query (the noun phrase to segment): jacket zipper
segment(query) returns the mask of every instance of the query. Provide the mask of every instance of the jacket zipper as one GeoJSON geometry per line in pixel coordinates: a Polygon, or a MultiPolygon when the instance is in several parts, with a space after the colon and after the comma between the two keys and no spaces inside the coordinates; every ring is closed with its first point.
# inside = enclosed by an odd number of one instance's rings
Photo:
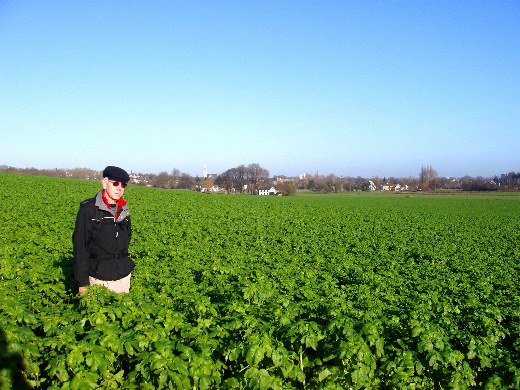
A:
{"type": "MultiPolygon", "coordinates": [[[[117,251],[117,247],[118,237],[119,233],[116,218],[116,216],[114,216],[114,225],[116,230],[115,243],[115,247],[117,251]]],[[[115,261],[120,274],[121,277],[123,274],[118,260],[120,259],[115,258],[114,261],[115,261]]]]}

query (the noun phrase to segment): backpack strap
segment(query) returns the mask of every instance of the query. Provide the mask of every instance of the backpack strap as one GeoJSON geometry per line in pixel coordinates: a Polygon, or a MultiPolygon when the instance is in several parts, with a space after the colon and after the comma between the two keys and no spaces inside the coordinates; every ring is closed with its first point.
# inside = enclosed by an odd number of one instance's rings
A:
{"type": "Polygon", "coordinates": [[[101,227],[102,220],[103,220],[101,211],[98,207],[94,206],[96,214],[95,219],[92,220],[91,229],[90,228],[91,238],[94,241],[101,227]]]}

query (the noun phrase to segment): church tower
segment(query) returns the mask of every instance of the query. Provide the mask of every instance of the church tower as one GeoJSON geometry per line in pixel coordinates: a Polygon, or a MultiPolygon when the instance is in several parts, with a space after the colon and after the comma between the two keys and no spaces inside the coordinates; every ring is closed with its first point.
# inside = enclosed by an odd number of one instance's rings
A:
{"type": "Polygon", "coordinates": [[[205,165],[204,164],[203,178],[206,179],[207,179],[208,174],[207,173],[207,169],[205,165]]]}

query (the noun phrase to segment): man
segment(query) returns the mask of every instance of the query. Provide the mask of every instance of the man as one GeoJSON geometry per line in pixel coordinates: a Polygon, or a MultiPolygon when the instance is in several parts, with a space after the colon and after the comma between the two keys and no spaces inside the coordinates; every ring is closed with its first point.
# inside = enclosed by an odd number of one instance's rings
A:
{"type": "Polygon", "coordinates": [[[115,292],[129,292],[131,273],[135,265],[133,260],[129,258],[128,249],[131,237],[131,225],[128,206],[126,202],[122,197],[126,186],[130,178],[126,171],[116,166],[107,166],[103,172],[103,178],[101,182],[103,190],[97,193],[96,197],[82,201],[77,215],[73,239],[74,271],[79,293],[83,295],[88,285],[102,285],[115,292]]]}

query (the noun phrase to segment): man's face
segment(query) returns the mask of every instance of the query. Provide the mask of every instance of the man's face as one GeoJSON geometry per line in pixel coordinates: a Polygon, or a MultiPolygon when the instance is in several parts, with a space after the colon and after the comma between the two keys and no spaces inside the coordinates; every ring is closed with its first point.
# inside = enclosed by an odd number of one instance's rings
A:
{"type": "Polygon", "coordinates": [[[124,192],[125,186],[126,188],[126,183],[119,181],[104,178],[102,181],[102,185],[109,202],[109,203],[114,204],[121,198],[124,192]]]}

